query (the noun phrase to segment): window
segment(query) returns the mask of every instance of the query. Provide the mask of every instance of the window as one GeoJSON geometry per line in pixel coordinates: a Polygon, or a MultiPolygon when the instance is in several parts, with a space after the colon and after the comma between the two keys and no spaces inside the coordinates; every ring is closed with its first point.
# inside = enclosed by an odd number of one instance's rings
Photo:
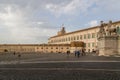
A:
{"type": "Polygon", "coordinates": [[[86,43],[84,43],[84,47],[86,47],[86,43]]]}
{"type": "Polygon", "coordinates": [[[77,36],[77,40],[79,40],[79,36],[77,36]]]}
{"type": "Polygon", "coordinates": [[[92,38],[95,38],[95,33],[92,33],[92,38]]]}
{"type": "Polygon", "coordinates": [[[61,38],[60,41],[61,42],[62,42],[61,38]]]}
{"type": "Polygon", "coordinates": [[[66,42],[68,40],[66,37],[66,42]]]}
{"type": "Polygon", "coordinates": [[[73,37],[71,37],[71,42],[73,39],[73,37]]]}
{"type": "Polygon", "coordinates": [[[82,35],[80,35],[80,39],[82,40],[82,35]]]}
{"type": "Polygon", "coordinates": [[[62,39],[62,43],[64,40],[65,39],[62,39]]]}
{"type": "Polygon", "coordinates": [[[90,34],[88,34],[88,39],[90,39],[90,34]]]}
{"type": "Polygon", "coordinates": [[[90,49],[88,49],[88,52],[90,52],[90,49]]]}
{"type": "Polygon", "coordinates": [[[63,42],[65,42],[65,38],[64,37],[63,42]]]}
{"type": "Polygon", "coordinates": [[[36,48],[39,49],[39,47],[36,48]]]}
{"type": "Polygon", "coordinates": [[[120,27],[118,25],[116,32],[117,30],[117,34],[120,34],[120,27]]]}
{"type": "Polygon", "coordinates": [[[69,47],[65,48],[68,49],[69,49],[69,47]]]}
{"type": "Polygon", "coordinates": [[[70,41],[70,37],[69,36],[68,41],[70,41]]]}
{"type": "Polygon", "coordinates": [[[90,47],[90,43],[88,43],[88,47],[90,47]]]}
{"type": "Polygon", "coordinates": [[[92,47],[95,47],[95,43],[92,43],[92,47]]]}
{"type": "Polygon", "coordinates": [[[84,34],[84,39],[86,39],[86,34],[84,34]]]}
{"type": "Polygon", "coordinates": [[[74,35],[74,40],[76,40],[76,37],[74,35]]]}
{"type": "Polygon", "coordinates": [[[55,41],[58,42],[58,40],[55,41]]]}
{"type": "Polygon", "coordinates": [[[61,39],[58,41],[61,42],[61,39]]]}

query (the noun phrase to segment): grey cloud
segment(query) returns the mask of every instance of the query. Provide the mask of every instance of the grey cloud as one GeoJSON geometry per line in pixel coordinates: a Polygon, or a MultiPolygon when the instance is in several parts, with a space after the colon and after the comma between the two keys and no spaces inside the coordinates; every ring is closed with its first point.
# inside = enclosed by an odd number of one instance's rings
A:
{"type": "Polygon", "coordinates": [[[99,0],[96,0],[96,4],[95,2],[98,13],[100,11],[104,12],[108,12],[111,11],[111,12],[120,10],[120,5],[119,7],[120,3],[120,0],[108,0],[110,1],[106,0],[101,0],[103,1],[99,0]],[[99,11],[98,12],[98,10],[99,10],[99,11]]]}
{"type": "Polygon", "coordinates": [[[60,0],[0,0],[0,4],[15,4],[22,7],[29,6],[30,4],[30,6],[35,8],[39,7],[43,7],[41,6],[49,3],[58,4],[63,3],[67,3],[73,0],[64,0],[66,1],[60,0]]]}
{"type": "Polygon", "coordinates": [[[89,12],[89,10],[88,9],[94,5],[92,4],[96,4],[97,5],[96,7],[98,11],[101,9],[106,9],[104,10],[112,9],[112,11],[117,10],[119,10],[120,8],[119,6],[120,2],[119,0],[109,0],[109,2],[108,4],[108,0],[91,0],[93,1],[87,0],[0,0],[0,15],[4,15],[6,17],[0,16],[0,32],[1,40],[0,42],[7,43],[27,43],[25,42],[32,43],[37,43],[47,41],[48,36],[56,35],[54,34],[57,32],[58,26],[54,26],[56,25],[49,22],[47,18],[44,17],[40,14],[44,14],[44,12],[49,13],[55,14],[55,15],[59,13],[63,15],[67,15],[68,17],[68,14],[73,12],[76,14],[81,12],[81,11],[85,12],[89,12]],[[4,9],[7,7],[11,7],[11,14],[10,14],[4,9]],[[46,5],[47,5],[50,4],[53,6],[48,9],[46,9],[46,5]],[[84,1],[81,3],[70,3],[74,1],[84,1]],[[43,24],[37,24],[37,22],[41,22],[43,24]],[[114,3],[116,5],[110,5],[114,3]],[[4,37],[7,36],[9,37],[4,37]],[[75,5],[76,4],[78,5],[75,5]],[[55,8],[56,7],[58,8],[55,8]]]}
{"type": "MultiPolygon", "coordinates": [[[[46,19],[46,22],[42,21],[42,20],[37,18],[33,19],[35,15],[33,15],[33,12],[38,11],[40,10],[36,10],[35,4],[36,3],[39,8],[36,9],[39,9],[41,9],[41,5],[39,6],[38,4],[38,2],[31,2],[34,0],[32,0],[28,3],[25,1],[29,1],[28,0],[21,2],[21,0],[17,1],[18,0],[7,0],[9,1],[5,0],[3,1],[1,0],[0,3],[1,8],[0,9],[0,24],[1,22],[0,30],[2,30],[0,35],[1,37],[1,38],[0,42],[5,43],[38,43],[42,42],[47,41],[48,36],[53,35],[53,34],[55,31],[55,27],[48,23],[46,19]],[[45,22],[42,25],[34,24],[32,23],[34,22],[38,22],[36,21],[45,22]],[[7,8],[11,9],[9,10],[5,9],[7,8]],[[34,3],[32,4],[30,3],[34,3]]],[[[39,3],[41,4],[43,3],[39,3]]],[[[41,17],[40,15],[39,17],[41,17]]]]}

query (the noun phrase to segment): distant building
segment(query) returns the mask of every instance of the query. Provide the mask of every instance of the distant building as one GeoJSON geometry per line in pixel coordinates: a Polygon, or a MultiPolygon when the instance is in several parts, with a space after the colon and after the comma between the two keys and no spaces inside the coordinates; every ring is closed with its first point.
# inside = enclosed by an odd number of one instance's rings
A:
{"type": "Polygon", "coordinates": [[[59,35],[64,35],[66,32],[64,27],[61,27],[63,28],[59,31],[58,32],[57,36],[58,35],[61,36],[59,35]]]}
{"type": "Polygon", "coordinates": [[[58,44],[60,45],[56,44],[0,44],[0,52],[3,53],[1,52],[12,53],[14,52],[19,53],[29,53],[33,52],[44,53],[66,53],[67,50],[70,50],[70,44],[58,44]]]}
{"type": "MultiPolygon", "coordinates": [[[[91,50],[96,49],[98,40],[97,39],[97,33],[99,29],[97,25],[96,27],[91,27],[89,28],[76,31],[67,33],[64,33],[60,35],[59,34],[55,36],[50,37],[48,40],[48,44],[69,44],[74,41],[81,41],[85,43],[85,47],[86,51],[93,51],[91,50]]],[[[62,29],[61,32],[58,33],[62,33],[62,29]]]]}
{"type": "Polygon", "coordinates": [[[20,53],[25,52],[23,53],[28,52],[35,52],[35,47],[38,45],[36,44],[0,44],[0,52],[22,52],[20,53]]]}
{"type": "MultiPolygon", "coordinates": [[[[48,44],[69,44],[74,41],[81,41],[85,43],[85,47],[84,47],[87,52],[91,52],[93,50],[97,50],[98,46],[99,46],[98,43],[98,33],[100,26],[100,25],[97,26],[84,29],[71,32],[67,33],[64,33],[60,35],[58,34],[49,38],[48,40],[48,44]]],[[[120,21],[115,22],[109,21],[111,22],[111,26],[112,28],[116,28],[117,34],[119,37],[120,33],[120,21]]],[[[109,23],[104,23],[104,27],[103,27],[105,31],[105,35],[107,35],[107,26],[109,26],[109,23]]],[[[62,33],[63,28],[61,31],[62,32],[57,32],[60,33],[62,33]]],[[[103,21],[102,22],[103,24],[103,21]]]]}
{"type": "MultiPolygon", "coordinates": [[[[114,33],[110,33],[109,26],[110,26],[112,31],[113,27],[115,31],[114,32],[116,33],[117,37],[116,41],[118,41],[114,44],[118,47],[115,48],[117,48],[114,52],[120,53],[120,21],[115,22],[109,21],[109,23],[103,23],[103,21],[101,21],[101,25],[99,25],[97,26],[84,29],[71,32],[67,33],[64,26],[61,27],[63,28],[59,31],[58,31],[57,35],[53,36],[48,39],[48,44],[0,44],[0,52],[31,52],[48,53],[66,53],[69,49],[72,53],[73,52],[77,49],[83,49],[87,52],[91,52],[91,51],[100,49],[101,46],[106,45],[104,41],[108,41],[109,40],[106,40],[99,42],[99,39],[101,35],[104,39],[104,36],[114,35],[114,33]]],[[[106,48],[105,47],[103,51],[102,50],[101,48],[101,52],[104,52],[105,52],[106,48]]],[[[111,42],[113,41],[109,41],[109,44],[113,45],[114,46],[111,42]]],[[[107,49],[109,47],[108,45],[107,49]]]]}
{"type": "Polygon", "coordinates": [[[69,49],[70,51],[70,44],[41,44],[36,47],[35,48],[35,52],[46,53],[66,53],[69,49]]]}

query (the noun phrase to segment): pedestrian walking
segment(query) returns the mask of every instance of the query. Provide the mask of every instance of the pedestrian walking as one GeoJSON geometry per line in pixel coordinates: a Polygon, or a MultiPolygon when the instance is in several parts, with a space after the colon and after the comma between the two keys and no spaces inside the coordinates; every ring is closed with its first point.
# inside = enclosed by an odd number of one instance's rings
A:
{"type": "Polygon", "coordinates": [[[77,54],[78,59],[80,56],[80,51],[78,49],[77,54]]]}
{"type": "Polygon", "coordinates": [[[21,55],[19,53],[18,58],[21,58],[21,55]]]}
{"type": "Polygon", "coordinates": [[[83,48],[81,54],[83,56],[85,56],[85,52],[83,48]]]}
{"type": "Polygon", "coordinates": [[[22,54],[18,54],[18,63],[20,63],[21,55],[22,54]]]}
{"type": "Polygon", "coordinates": [[[75,57],[77,56],[77,50],[74,51],[75,57]]]}
{"type": "Polygon", "coordinates": [[[69,49],[67,52],[67,57],[69,57],[70,53],[69,49]]]}
{"type": "Polygon", "coordinates": [[[13,52],[13,56],[14,55],[17,53],[13,52]]]}

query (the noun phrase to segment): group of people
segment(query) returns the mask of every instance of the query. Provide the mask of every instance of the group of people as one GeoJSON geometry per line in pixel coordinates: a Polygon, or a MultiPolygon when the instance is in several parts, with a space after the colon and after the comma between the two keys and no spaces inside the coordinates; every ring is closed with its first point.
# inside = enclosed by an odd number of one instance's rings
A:
{"type": "Polygon", "coordinates": [[[78,50],[77,49],[74,53],[76,58],[76,56],[79,58],[81,52],[78,50]]]}
{"type": "MultiPolygon", "coordinates": [[[[17,53],[18,54],[18,58],[21,58],[21,54],[19,53],[17,53]]],[[[13,55],[17,55],[16,54],[16,52],[13,52],[13,55]]]]}
{"type": "Polygon", "coordinates": [[[75,57],[79,57],[78,58],[81,56],[85,56],[86,55],[84,50],[76,50],[74,51],[75,57]]]}
{"type": "MultiPolygon", "coordinates": [[[[79,57],[78,58],[81,56],[85,56],[86,54],[84,50],[83,49],[81,50],[76,50],[74,51],[75,57],[79,57]]],[[[70,51],[67,51],[67,55],[69,58],[70,51]]]]}

